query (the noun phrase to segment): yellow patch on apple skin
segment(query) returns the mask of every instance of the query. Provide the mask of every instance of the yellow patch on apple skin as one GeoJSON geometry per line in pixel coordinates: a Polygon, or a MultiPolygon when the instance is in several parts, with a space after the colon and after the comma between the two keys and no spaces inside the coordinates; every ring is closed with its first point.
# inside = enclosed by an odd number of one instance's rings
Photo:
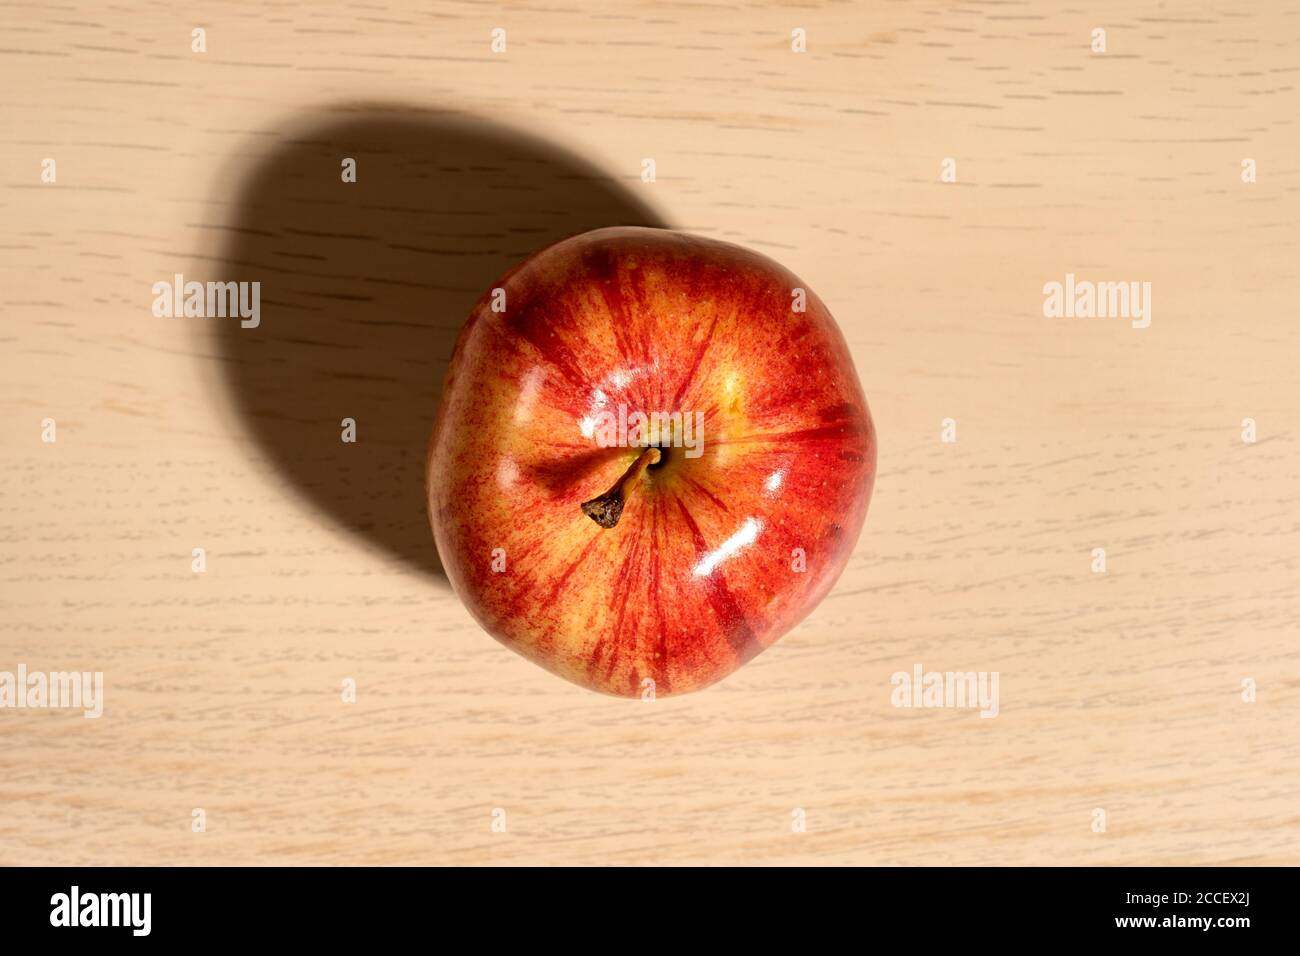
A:
{"type": "Polygon", "coordinates": [[[733,369],[726,376],[723,387],[723,402],[728,414],[737,420],[743,419],[743,382],[741,374],[733,369]]]}

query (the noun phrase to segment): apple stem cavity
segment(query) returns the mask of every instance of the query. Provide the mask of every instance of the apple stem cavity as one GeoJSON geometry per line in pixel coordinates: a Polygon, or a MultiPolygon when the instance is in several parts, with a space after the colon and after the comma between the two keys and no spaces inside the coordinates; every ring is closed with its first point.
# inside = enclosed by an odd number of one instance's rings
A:
{"type": "Polygon", "coordinates": [[[637,458],[618,481],[605,493],[581,504],[581,511],[603,528],[610,529],[617,525],[621,517],[628,495],[641,479],[648,467],[659,462],[661,457],[660,449],[656,447],[648,447],[637,458]]]}

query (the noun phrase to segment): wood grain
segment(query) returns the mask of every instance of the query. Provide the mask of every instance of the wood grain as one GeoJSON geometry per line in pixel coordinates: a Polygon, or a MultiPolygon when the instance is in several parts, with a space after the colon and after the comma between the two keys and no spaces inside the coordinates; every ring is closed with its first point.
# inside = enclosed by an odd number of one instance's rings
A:
{"type": "Polygon", "coordinates": [[[105,714],[0,710],[0,864],[489,863],[1175,864],[1300,862],[1297,350],[1300,14],[1292,4],[1012,3],[601,4],[205,4],[199,20],[169,6],[0,5],[1,182],[0,669],[103,670],[105,714]],[[424,433],[462,307],[506,264],[555,236],[616,220],[664,224],[749,245],[789,265],[830,305],[849,339],[880,433],[880,475],[866,530],[834,594],[779,645],[711,691],[652,703],[607,699],[564,684],[496,644],[475,625],[438,573],[418,509],[424,433]],[[191,278],[261,279],[271,345],[255,347],[227,320],[153,318],[151,285],[180,272],[191,278]],[[1000,716],[892,707],[890,675],[914,666],[1000,672],[1000,716]],[[1042,318],[1042,285],[1079,277],[1152,282],[1152,323],[1042,318]],[[357,413],[360,442],[341,450],[337,422],[357,413]],[[342,149],[359,160],[356,186],[338,181],[342,149]],[[208,549],[208,572],[191,573],[193,547],[208,549]],[[488,49],[495,26],[509,31],[505,54],[488,49]],[[1107,52],[1090,52],[1092,28],[1107,29],[1107,52]],[[206,29],[207,53],[191,53],[192,28],[206,29]],[[807,53],[790,51],[793,28],[807,30],[807,53]],[[57,182],[41,183],[42,159],[57,160],[57,182]],[[1242,183],[1242,158],[1257,161],[1258,182],[1242,183]],[[506,810],[507,832],[490,831],[492,808],[506,810]],[[41,441],[43,418],[57,420],[57,443],[41,441]],[[657,160],[656,182],[639,180],[644,157],[657,160]],[[942,419],[956,420],[957,442],[940,441],[942,419]],[[956,160],[957,182],[939,181],[944,158],[956,160]],[[207,832],[191,832],[192,809],[206,810],[207,832]]]}

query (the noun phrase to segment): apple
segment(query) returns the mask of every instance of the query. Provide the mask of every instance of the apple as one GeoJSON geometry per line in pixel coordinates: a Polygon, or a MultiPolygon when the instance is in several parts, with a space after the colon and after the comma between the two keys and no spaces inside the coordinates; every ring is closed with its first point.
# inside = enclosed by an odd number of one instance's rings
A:
{"type": "Polygon", "coordinates": [[[483,628],[520,654],[584,687],[622,697],[679,694],[711,685],[760,653],[806,616],[830,590],[848,561],[865,519],[875,474],[876,444],[873,423],[844,339],[825,305],[786,268],[741,246],[660,229],[603,228],[558,242],[518,264],[481,297],[458,338],[436,418],[428,458],[427,493],[433,535],[452,585],[483,628]]]}

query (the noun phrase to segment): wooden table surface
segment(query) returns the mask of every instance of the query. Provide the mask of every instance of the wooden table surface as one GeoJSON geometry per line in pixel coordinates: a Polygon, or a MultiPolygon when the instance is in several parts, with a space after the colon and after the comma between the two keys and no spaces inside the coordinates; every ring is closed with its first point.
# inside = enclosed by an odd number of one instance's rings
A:
{"type": "Polygon", "coordinates": [[[0,7],[0,309],[0,669],[103,671],[105,714],[0,709],[0,864],[487,863],[1175,864],[1300,862],[1300,432],[1297,428],[1300,10],[1288,3],[1049,2],[725,4],[213,3],[191,17],[170,5],[67,3],[0,7]],[[475,624],[441,576],[422,512],[423,449],[454,336],[473,299],[527,252],[587,227],[655,223],[745,244],[785,263],[826,301],[847,335],[880,434],[879,476],[864,534],[831,597],[771,650],[712,690],[653,702],[613,700],[566,684],[500,646],[475,624]],[[155,318],[152,285],[185,279],[261,281],[261,328],[243,331],[233,319],[155,318]],[[999,672],[1001,713],[893,707],[891,675],[914,668],[999,672]],[[1151,321],[1043,317],[1044,284],[1066,278],[1151,282],[1151,321]],[[338,441],[343,416],[358,420],[357,444],[338,441]],[[357,160],[357,183],[340,181],[344,157],[357,160]]]}

